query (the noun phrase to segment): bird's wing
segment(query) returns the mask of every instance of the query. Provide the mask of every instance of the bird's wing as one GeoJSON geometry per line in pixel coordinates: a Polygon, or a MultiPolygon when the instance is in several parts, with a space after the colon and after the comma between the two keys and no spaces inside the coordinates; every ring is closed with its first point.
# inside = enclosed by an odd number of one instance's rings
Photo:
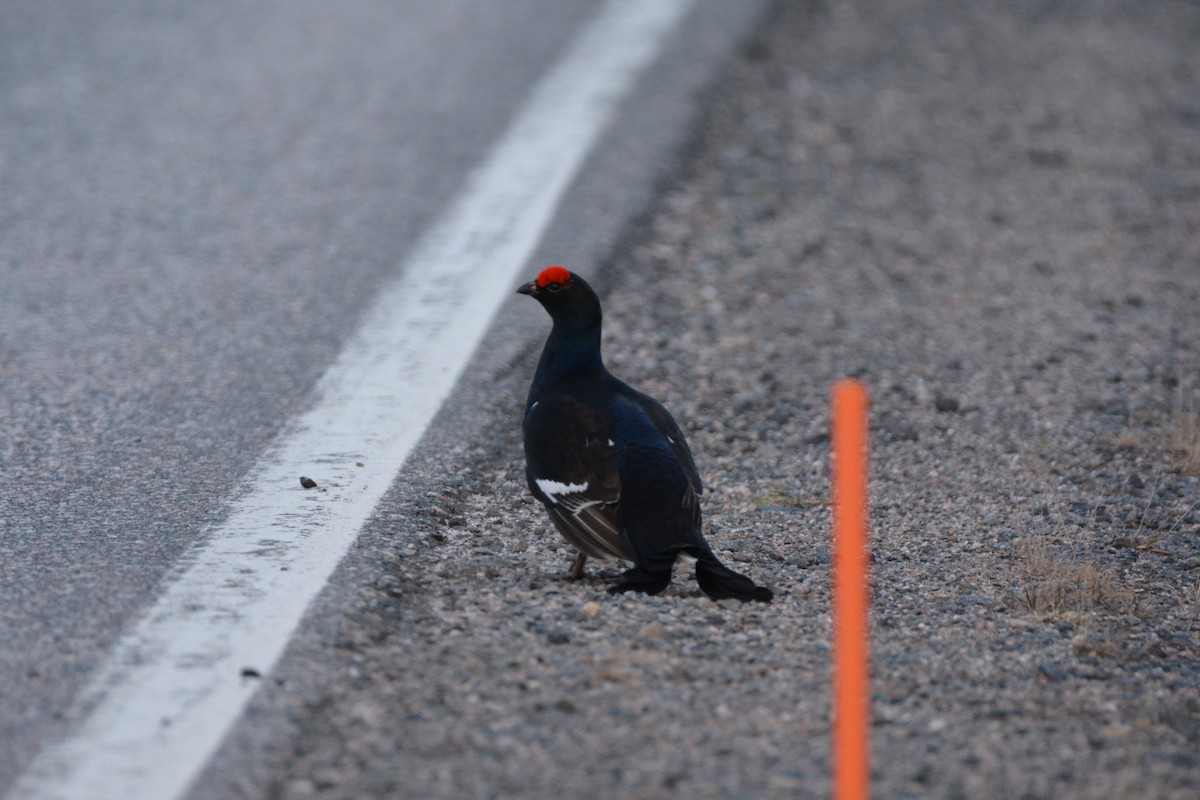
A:
{"type": "Polygon", "coordinates": [[[583,552],[591,556],[629,559],[615,523],[614,511],[620,496],[620,479],[617,467],[617,450],[611,418],[601,410],[589,407],[568,394],[559,394],[533,403],[525,415],[524,425],[527,481],[532,494],[546,506],[551,518],[562,535],[583,552]]]}
{"type": "Polygon", "coordinates": [[[692,511],[698,525],[700,520],[700,510],[698,498],[703,493],[703,485],[686,439],[678,425],[666,408],[658,401],[646,394],[633,390],[638,403],[645,411],[661,434],[666,438],[677,458],[688,480],[689,490],[685,495],[682,502],[683,507],[692,511]]]}

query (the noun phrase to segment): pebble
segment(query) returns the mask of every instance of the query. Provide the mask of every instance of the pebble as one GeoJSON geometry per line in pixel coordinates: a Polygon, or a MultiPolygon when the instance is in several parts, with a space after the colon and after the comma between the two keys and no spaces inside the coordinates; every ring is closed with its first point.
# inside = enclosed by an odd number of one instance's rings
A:
{"type": "Polygon", "coordinates": [[[956,412],[960,410],[960,402],[957,398],[939,393],[935,396],[934,403],[935,409],[940,412],[956,412]]]}

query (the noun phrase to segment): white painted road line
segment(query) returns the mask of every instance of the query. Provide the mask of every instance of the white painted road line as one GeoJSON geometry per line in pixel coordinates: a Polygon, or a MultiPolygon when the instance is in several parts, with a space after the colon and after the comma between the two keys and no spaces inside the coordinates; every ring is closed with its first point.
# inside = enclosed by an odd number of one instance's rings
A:
{"type": "Polygon", "coordinates": [[[264,674],[273,667],[310,602],[324,585],[451,390],[500,304],[510,296],[563,194],[618,105],[692,5],[693,0],[609,0],[527,98],[507,132],[405,264],[403,276],[385,288],[348,346],[318,385],[317,405],[288,428],[250,475],[249,491],[234,503],[227,520],[193,553],[153,607],[123,638],[78,701],[75,732],[42,751],[11,791],[11,799],[168,800],[183,795],[237,718],[259,682],[240,677],[247,667],[264,674]],[[316,476],[323,491],[304,491],[297,476],[316,476]]]}

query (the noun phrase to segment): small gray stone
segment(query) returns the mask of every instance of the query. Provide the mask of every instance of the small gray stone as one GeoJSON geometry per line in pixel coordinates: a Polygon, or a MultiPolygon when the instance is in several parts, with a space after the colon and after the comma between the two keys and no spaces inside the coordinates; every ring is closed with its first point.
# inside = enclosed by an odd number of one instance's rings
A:
{"type": "Polygon", "coordinates": [[[950,413],[960,411],[960,401],[955,397],[939,393],[935,396],[934,405],[936,410],[940,412],[950,413]]]}

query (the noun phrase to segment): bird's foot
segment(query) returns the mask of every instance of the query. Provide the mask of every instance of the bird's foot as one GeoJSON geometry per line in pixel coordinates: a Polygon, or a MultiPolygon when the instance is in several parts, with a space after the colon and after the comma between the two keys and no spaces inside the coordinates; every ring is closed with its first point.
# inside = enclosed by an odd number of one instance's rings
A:
{"type": "Polygon", "coordinates": [[[635,567],[620,574],[607,589],[609,594],[617,594],[631,591],[635,591],[649,595],[656,595],[666,589],[671,580],[671,574],[669,570],[660,572],[652,572],[635,567]]]}
{"type": "Polygon", "coordinates": [[[576,557],[568,571],[559,577],[565,581],[577,581],[586,577],[585,565],[587,560],[587,555],[581,552],[576,557]]]}

